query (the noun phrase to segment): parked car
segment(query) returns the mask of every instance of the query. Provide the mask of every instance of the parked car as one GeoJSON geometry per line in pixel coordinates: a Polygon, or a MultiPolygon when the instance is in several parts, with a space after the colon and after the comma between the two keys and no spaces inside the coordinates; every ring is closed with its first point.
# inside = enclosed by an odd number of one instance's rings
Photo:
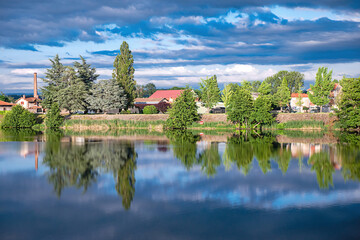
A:
{"type": "Polygon", "coordinates": [[[210,111],[210,113],[215,113],[216,114],[223,113],[227,112],[225,111],[225,107],[215,107],[217,108],[212,108],[210,111]]]}

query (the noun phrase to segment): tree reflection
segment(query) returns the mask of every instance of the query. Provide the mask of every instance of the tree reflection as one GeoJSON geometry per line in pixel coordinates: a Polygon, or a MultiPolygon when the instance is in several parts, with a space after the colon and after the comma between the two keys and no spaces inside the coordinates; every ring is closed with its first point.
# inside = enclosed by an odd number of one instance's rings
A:
{"type": "Polygon", "coordinates": [[[343,144],[337,146],[338,158],[338,162],[342,163],[342,173],[345,180],[355,180],[360,181],[360,134],[341,134],[339,137],[339,141],[343,144]]]}
{"type": "Polygon", "coordinates": [[[116,182],[115,189],[122,198],[123,208],[129,209],[135,193],[135,179],[136,161],[137,155],[135,151],[133,143],[129,142],[111,142],[93,143],[75,144],[71,142],[60,143],[61,135],[52,133],[46,134],[47,141],[43,163],[49,167],[48,177],[49,182],[53,184],[55,191],[60,198],[63,188],[74,186],[83,189],[84,193],[95,182],[101,171],[112,173],[116,182]]]}
{"type": "Polygon", "coordinates": [[[173,153],[175,158],[179,159],[182,163],[188,170],[191,169],[194,165],[198,163],[197,154],[197,147],[196,142],[200,139],[199,135],[195,135],[187,131],[177,130],[175,131],[170,131],[166,132],[166,134],[170,141],[173,146],[173,153]]]}
{"type": "Polygon", "coordinates": [[[200,154],[198,162],[199,161],[200,162],[202,169],[207,175],[208,176],[212,176],[216,174],[216,169],[221,163],[221,158],[218,152],[218,144],[216,143],[211,143],[211,145],[207,148],[200,154]]]}
{"type": "Polygon", "coordinates": [[[330,161],[329,154],[324,152],[320,152],[312,155],[308,161],[309,162],[307,163],[312,165],[311,170],[316,172],[317,180],[318,184],[320,188],[329,188],[329,185],[333,186],[333,173],[335,170],[330,161]]]}
{"type": "Polygon", "coordinates": [[[275,160],[278,164],[279,168],[282,172],[285,175],[289,167],[289,166],[291,159],[291,151],[286,148],[286,145],[282,144],[281,147],[278,152],[275,158],[275,160]]]}

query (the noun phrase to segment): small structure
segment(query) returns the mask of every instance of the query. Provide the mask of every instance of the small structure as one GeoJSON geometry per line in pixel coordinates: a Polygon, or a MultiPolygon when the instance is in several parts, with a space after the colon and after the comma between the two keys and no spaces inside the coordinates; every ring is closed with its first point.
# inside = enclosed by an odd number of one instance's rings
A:
{"type": "Polygon", "coordinates": [[[170,106],[170,105],[169,101],[165,98],[136,98],[134,101],[134,106],[139,109],[142,110],[143,110],[145,106],[147,106],[152,105],[156,107],[159,112],[164,113],[170,106]]]}
{"type": "Polygon", "coordinates": [[[150,96],[149,99],[156,99],[165,98],[169,103],[173,103],[174,102],[176,98],[180,96],[184,90],[158,90],[150,96]]]}
{"type": "Polygon", "coordinates": [[[301,98],[302,103],[300,107],[298,104],[299,100],[299,94],[297,93],[293,93],[291,94],[290,107],[293,109],[295,109],[301,112],[303,111],[303,107],[308,107],[306,108],[310,109],[311,103],[309,98],[307,94],[302,93],[301,95],[302,99],[301,98]]]}
{"type": "Polygon", "coordinates": [[[15,104],[2,101],[0,101],[0,111],[10,111],[14,105],[17,105],[15,104]]]}
{"type": "Polygon", "coordinates": [[[33,113],[44,113],[44,109],[41,107],[40,102],[41,104],[41,100],[39,97],[37,93],[37,73],[34,73],[34,97],[30,97],[26,98],[24,94],[20,99],[16,100],[16,104],[20,105],[26,109],[33,113]]]}

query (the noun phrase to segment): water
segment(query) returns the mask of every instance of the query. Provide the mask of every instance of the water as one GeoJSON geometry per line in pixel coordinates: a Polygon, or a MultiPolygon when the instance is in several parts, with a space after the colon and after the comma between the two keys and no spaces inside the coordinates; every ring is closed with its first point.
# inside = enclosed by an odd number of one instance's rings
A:
{"type": "Polygon", "coordinates": [[[166,136],[141,136],[93,137],[46,135],[33,136],[29,133],[0,135],[0,216],[0,239],[240,239],[359,239],[358,227],[360,222],[360,163],[359,136],[353,135],[325,138],[294,138],[283,136],[244,134],[240,136],[200,136],[189,133],[171,133],[166,136]]]}

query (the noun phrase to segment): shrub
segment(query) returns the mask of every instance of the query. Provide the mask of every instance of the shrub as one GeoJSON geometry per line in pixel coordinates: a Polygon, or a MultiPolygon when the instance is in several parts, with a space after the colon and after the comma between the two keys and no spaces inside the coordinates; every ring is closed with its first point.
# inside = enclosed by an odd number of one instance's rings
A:
{"type": "Polygon", "coordinates": [[[36,118],[35,114],[31,113],[19,105],[17,105],[12,108],[12,110],[6,113],[2,122],[1,127],[2,128],[30,128],[36,124],[36,118]]]}
{"type": "Polygon", "coordinates": [[[59,105],[57,103],[53,103],[50,108],[46,115],[45,122],[46,129],[47,128],[54,129],[58,129],[63,123],[64,119],[62,115],[61,117],[59,105]]]}
{"type": "Polygon", "coordinates": [[[197,107],[195,102],[195,98],[192,92],[188,87],[175,101],[169,111],[169,116],[166,122],[166,127],[170,129],[185,129],[189,126],[194,122],[198,121],[200,118],[197,112],[197,107]]]}
{"type": "Polygon", "coordinates": [[[143,110],[143,113],[146,114],[154,114],[158,113],[158,112],[155,106],[151,105],[147,106],[145,106],[143,110]]]}

